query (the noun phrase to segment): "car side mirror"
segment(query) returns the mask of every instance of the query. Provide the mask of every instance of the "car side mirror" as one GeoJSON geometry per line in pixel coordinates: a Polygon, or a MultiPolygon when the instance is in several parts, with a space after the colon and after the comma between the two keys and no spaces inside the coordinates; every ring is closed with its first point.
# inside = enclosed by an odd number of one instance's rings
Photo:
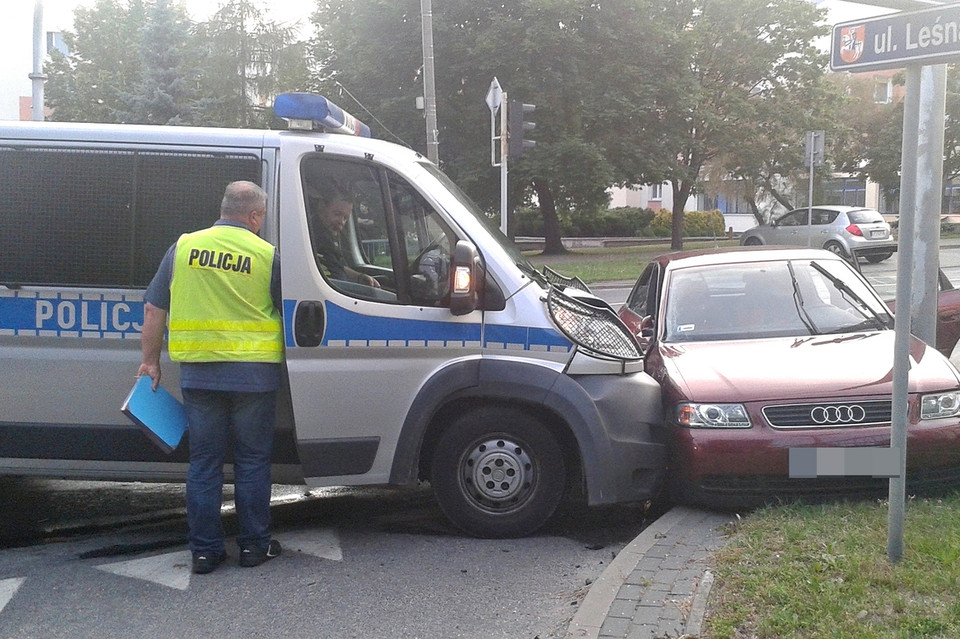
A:
{"type": "Polygon", "coordinates": [[[637,338],[643,352],[647,350],[654,337],[654,321],[652,316],[648,315],[642,318],[640,324],[639,329],[637,334],[637,338]]]}
{"type": "Polygon", "coordinates": [[[466,240],[459,240],[455,247],[450,272],[451,281],[450,308],[452,314],[457,316],[469,314],[478,308],[481,290],[485,279],[483,267],[476,246],[466,240]]]}

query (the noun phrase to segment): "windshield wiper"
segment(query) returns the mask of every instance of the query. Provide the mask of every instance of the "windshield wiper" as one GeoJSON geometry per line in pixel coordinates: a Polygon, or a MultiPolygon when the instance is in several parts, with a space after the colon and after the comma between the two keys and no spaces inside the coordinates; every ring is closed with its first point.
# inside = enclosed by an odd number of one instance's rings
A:
{"type": "Polygon", "coordinates": [[[792,264],[788,262],[787,266],[791,277],[793,292],[793,300],[801,321],[811,334],[820,334],[817,328],[804,307],[803,298],[799,286],[792,264]]]}
{"type": "MultiPolygon", "coordinates": [[[[865,319],[874,324],[874,328],[884,329],[889,328],[887,322],[869,305],[842,280],[831,273],[821,265],[814,261],[811,261],[810,265],[830,281],[837,290],[854,302],[853,306],[865,319]]],[[[853,328],[861,327],[862,323],[853,328]]]]}

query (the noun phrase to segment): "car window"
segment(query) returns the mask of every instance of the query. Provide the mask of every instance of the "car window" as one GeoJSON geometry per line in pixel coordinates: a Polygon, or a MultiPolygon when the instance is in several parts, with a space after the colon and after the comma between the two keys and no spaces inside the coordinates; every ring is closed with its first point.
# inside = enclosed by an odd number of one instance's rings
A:
{"type": "Polygon", "coordinates": [[[777,223],[781,226],[796,226],[805,225],[807,222],[807,210],[797,210],[788,213],[780,217],[777,223]]]}
{"type": "Polygon", "coordinates": [[[847,214],[851,223],[856,224],[883,223],[884,221],[882,216],[878,211],[870,209],[861,209],[851,211],[847,214]]]}
{"type": "Polygon", "coordinates": [[[834,211],[819,209],[812,210],[812,225],[828,225],[834,222],[837,218],[839,214],[839,211],[834,211]]]}
{"type": "Polygon", "coordinates": [[[646,268],[641,275],[629,296],[626,303],[627,307],[634,313],[641,318],[651,314],[655,299],[658,267],[655,263],[651,263],[646,268]]]}

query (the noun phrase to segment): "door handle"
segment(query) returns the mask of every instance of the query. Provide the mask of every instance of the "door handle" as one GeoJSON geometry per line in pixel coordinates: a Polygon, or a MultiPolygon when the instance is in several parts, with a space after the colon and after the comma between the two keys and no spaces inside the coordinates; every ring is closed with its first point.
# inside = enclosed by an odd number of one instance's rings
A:
{"type": "Polygon", "coordinates": [[[303,347],[315,347],[321,345],[324,326],[324,314],[323,303],[319,301],[301,301],[297,306],[294,322],[294,334],[296,345],[303,347]]]}

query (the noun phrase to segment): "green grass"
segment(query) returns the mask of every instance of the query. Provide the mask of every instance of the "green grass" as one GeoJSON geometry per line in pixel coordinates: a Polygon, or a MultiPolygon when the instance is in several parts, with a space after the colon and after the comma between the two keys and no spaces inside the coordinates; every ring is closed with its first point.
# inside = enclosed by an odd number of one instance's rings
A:
{"type": "Polygon", "coordinates": [[[838,639],[960,637],[960,496],[954,495],[940,499],[910,499],[904,524],[904,554],[900,562],[891,564],[886,551],[888,509],[885,502],[844,503],[816,506],[784,506],[761,510],[747,516],[733,532],[725,547],[716,555],[715,578],[702,639],[838,639]]]}
{"type": "MultiPolygon", "coordinates": [[[[586,249],[574,249],[563,255],[542,255],[537,252],[525,252],[526,257],[538,268],[545,265],[568,277],[578,276],[586,283],[623,280],[635,280],[651,258],[670,251],[669,239],[661,244],[650,244],[628,247],[586,249]]],[[[717,246],[735,246],[738,242],[730,240],[685,242],[684,249],[711,248],[717,246]]]]}

